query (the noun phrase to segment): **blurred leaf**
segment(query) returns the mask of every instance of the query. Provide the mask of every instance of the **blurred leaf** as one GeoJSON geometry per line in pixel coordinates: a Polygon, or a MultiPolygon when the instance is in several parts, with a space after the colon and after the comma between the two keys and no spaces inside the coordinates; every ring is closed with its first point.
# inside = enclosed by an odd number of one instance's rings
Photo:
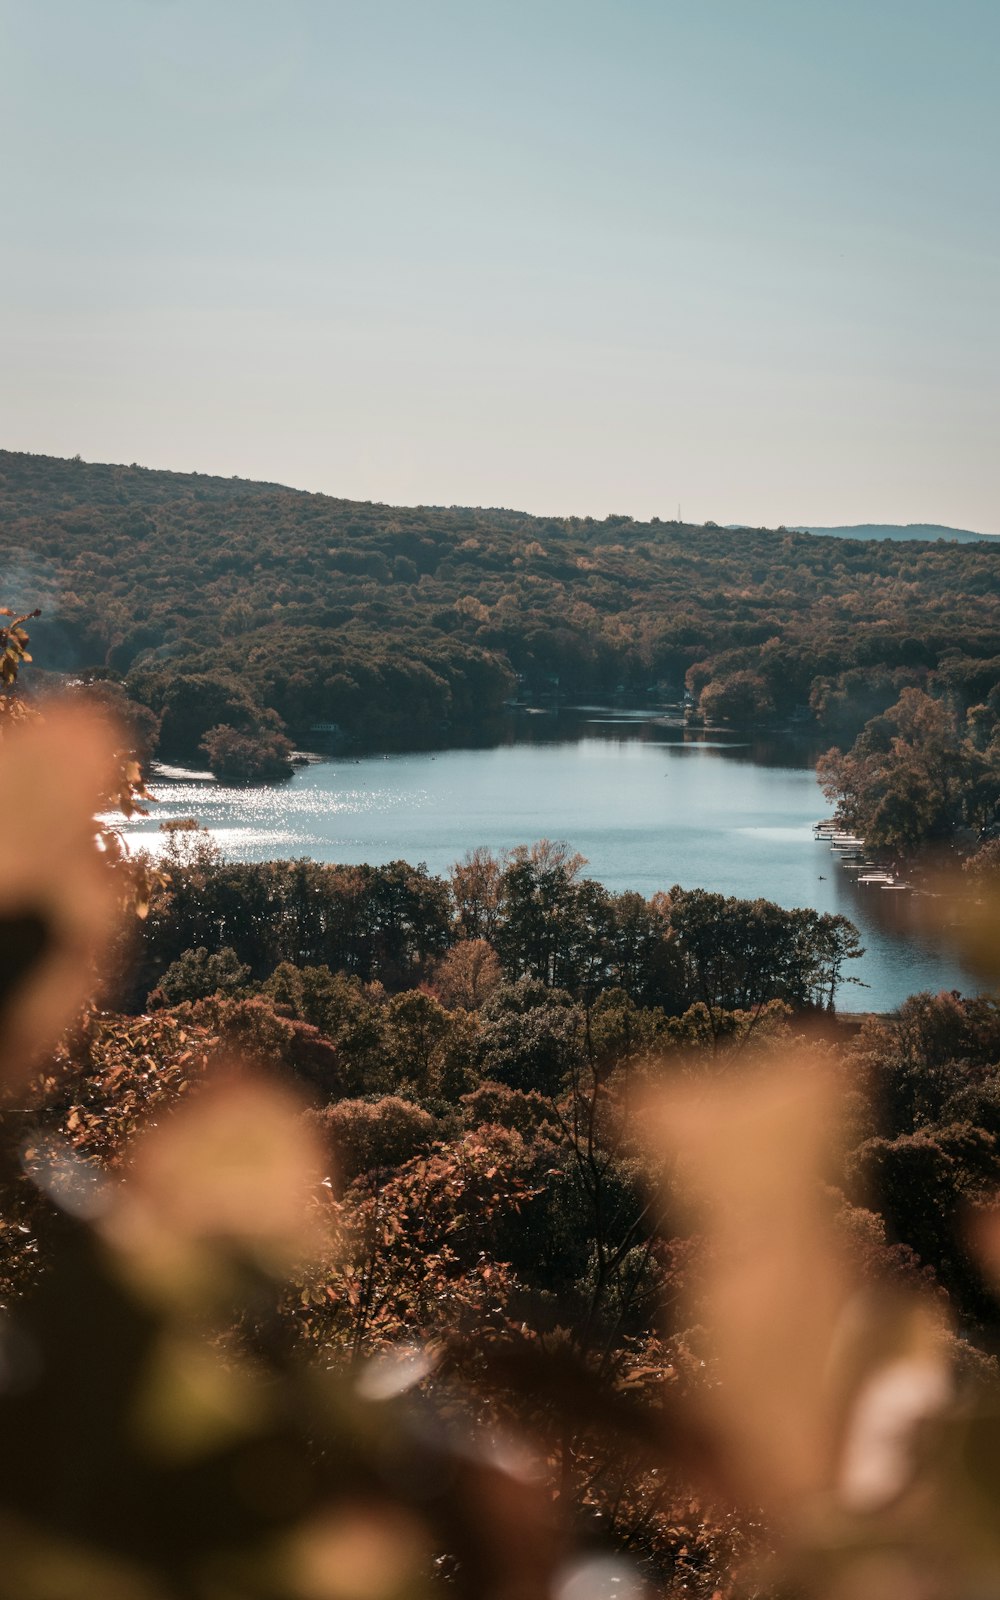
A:
{"type": "Polygon", "coordinates": [[[427,1568],[429,1555],[427,1532],[416,1519],[393,1506],[349,1502],[335,1511],[306,1525],[289,1544],[285,1556],[291,1587],[305,1600],[394,1600],[399,1597],[415,1595],[422,1570],[427,1568]]]}
{"type": "Polygon", "coordinates": [[[136,1281],[167,1301],[203,1300],[207,1305],[230,1290],[225,1266],[230,1257],[244,1259],[278,1278],[318,1254],[329,1241],[316,1200],[329,1164],[327,1152],[302,1113],[303,1105],[287,1088],[233,1068],[220,1068],[217,1075],[160,1122],[139,1133],[132,1146],[131,1178],[102,1222],[104,1235],[122,1255],[136,1281]]]}
{"type": "Polygon", "coordinates": [[[849,1294],[849,1282],[837,1251],[818,1178],[836,1111],[834,1086],[812,1061],[793,1059],[743,1078],[680,1085],[661,1092],[648,1104],[648,1139],[654,1155],[676,1157],[679,1191],[710,1238],[700,1282],[689,1296],[689,1316],[707,1325],[711,1380],[698,1394],[698,1406],[724,1446],[731,1480],[747,1503],[763,1502],[776,1511],[816,1494],[831,1484],[836,1445],[836,1421],[826,1384],[832,1334],[849,1294]]]}
{"type": "Polygon", "coordinates": [[[270,1419],[266,1387],[248,1367],[227,1359],[214,1345],[168,1332],[154,1349],[136,1395],[133,1422],[143,1452],[175,1463],[190,1460],[254,1434],[270,1419]]]}
{"type": "Polygon", "coordinates": [[[7,795],[28,797],[8,806],[0,836],[0,907],[3,979],[0,983],[0,1037],[3,1045],[1,1073],[8,1083],[24,1081],[37,1057],[51,1046],[87,1000],[97,965],[115,927],[117,891],[113,876],[95,845],[95,815],[104,794],[114,758],[114,738],[110,727],[91,713],[53,709],[44,721],[31,719],[5,731],[0,747],[0,766],[7,795]]]}

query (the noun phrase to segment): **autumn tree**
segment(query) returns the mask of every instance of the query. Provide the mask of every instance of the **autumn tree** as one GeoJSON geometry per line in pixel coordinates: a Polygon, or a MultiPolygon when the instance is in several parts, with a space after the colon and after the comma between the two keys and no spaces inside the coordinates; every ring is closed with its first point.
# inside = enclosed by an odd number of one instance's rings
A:
{"type": "Polygon", "coordinates": [[[948,839],[963,822],[987,820],[996,810],[1000,774],[956,720],[946,704],[915,688],[907,688],[885,714],[870,720],[846,755],[835,747],[822,758],[817,769],[826,795],[837,802],[838,812],[845,824],[860,834],[872,848],[910,854],[929,841],[948,839]]]}

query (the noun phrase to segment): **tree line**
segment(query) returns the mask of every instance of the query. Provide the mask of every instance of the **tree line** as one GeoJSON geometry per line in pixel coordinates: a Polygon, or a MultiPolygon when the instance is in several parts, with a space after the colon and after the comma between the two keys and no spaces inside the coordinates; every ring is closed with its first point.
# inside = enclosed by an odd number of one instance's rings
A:
{"type": "Polygon", "coordinates": [[[696,1003],[712,1011],[755,1012],[775,999],[797,1008],[833,1008],[839,984],[851,980],[848,964],[863,953],[855,926],[847,918],[806,908],[786,910],[764,899],[750,901],[677,886],[648,900],[635,892],[614,893],[582,873],[583,858],[548,840],[502,853],[477,848],[442,878],[400,860],[381,867],[325,864],[307,860],[237,863],[224,861],[207,836],[193,825],[167,825],[167,883],[152,902],[132,956],[131,1003],[137,1006],[159,985],[175,983],[176,964],[225,950],[254,983],[264,982],[283,962],[328,970],[395,993],[426,983],[465,984],[468,994],[492,971],[509,983],[525,980],[587,1000],[614,989],[635,1003],[678,1016],[696,1003]]]}

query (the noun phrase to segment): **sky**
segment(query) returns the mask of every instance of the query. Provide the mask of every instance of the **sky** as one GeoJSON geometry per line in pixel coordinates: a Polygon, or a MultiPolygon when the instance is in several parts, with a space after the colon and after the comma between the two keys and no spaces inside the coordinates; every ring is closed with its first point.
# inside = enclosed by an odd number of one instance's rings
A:
{"type": "Polygon", "coordinates": [[[10,449],[270,480],[331,494],[403,504],[507,506],[547,514],[658,516],[770,525],[922,521],[1000,533],[1000,248],[998,0],[150,0],[0,0],[0,138],[4,152],[0,238],[0,445],[10,449]]]}

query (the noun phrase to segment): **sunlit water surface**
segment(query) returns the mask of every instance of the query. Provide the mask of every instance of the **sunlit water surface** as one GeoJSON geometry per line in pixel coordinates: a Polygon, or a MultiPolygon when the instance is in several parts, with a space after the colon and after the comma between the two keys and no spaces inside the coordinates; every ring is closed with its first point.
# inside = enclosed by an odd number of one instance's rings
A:
{"type": "Polygon", "coordinates": [[[594,716],[571,724],[547,719],[513,742],[494,748],[328,760],[303,767],[285,784],[238,788],[217,784],[208,775],[161,767],[151,785],[160,802],[127,836],[132,845],[156,848],[159,823],[192,817],[208,828],[225,855],[236,860],[307,857],[320,861],[381,864],[400,858],[444,874],[467,850],[483,844],[498,850],[545,837],[564,840],[588,859],[588,872],[614,891],[635,889],[646,895],[676,884],[846,914],[859,926],[867,954],[853,967],[868,987],[844,986],[837,1000],[841,1010],[889,1010],[913,991],[979,988],[953,952],[914,930],[907,895],[857,887],[813,834],[813,824],[828,813],[806,750],[794,744],[685,739],[683,733],[634,717],[594,716]]]}

